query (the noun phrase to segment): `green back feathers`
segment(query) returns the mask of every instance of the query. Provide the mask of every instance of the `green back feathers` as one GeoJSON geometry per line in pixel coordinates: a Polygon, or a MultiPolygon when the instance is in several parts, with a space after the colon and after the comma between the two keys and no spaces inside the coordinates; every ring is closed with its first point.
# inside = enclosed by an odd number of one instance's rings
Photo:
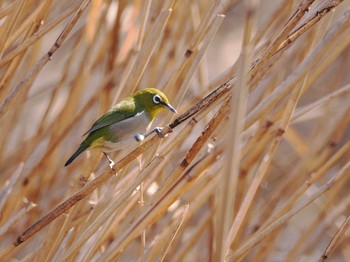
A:
{"type": "Polygon", "coordinates": [[[145,109],[140,104],[136,103],[135,104],[135,99],[133,97],[129,97],[124,99],[116,105],[110,109],[107,113],[98,119],[93,125],[84,135],[91,133],[97,130],[110,125],[126,119],[131,117],[145,109]]]}

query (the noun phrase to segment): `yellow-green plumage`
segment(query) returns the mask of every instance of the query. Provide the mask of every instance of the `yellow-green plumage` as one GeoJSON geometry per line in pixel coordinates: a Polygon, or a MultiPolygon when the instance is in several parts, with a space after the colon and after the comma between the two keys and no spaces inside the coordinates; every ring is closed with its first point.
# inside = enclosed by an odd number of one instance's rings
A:
{"type": "Polygon", "coordinates": [[[144,134],[147,130],[156,116],[163,110],[167,108],[175,113],[177,111],[170,105],[166,96],[159,90],[152,88],[146,88],[135,93],[131,96],[126,98],[121,101],[95,122],[92,126],[84,135],[88,135],[80,145],[76,152],[72,155],[66,163],[65,166],[69,165],[77,156],[86,150],[97,148],[101,149],[102,152],[110,152],[122,149],[128,146],[133,141],[136,134],[144,134]]]}

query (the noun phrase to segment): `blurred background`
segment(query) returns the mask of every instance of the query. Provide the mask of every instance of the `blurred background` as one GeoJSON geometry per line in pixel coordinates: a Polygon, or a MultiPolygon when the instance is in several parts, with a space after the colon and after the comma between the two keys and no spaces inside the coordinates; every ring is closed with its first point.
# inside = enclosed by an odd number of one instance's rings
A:
{"type": "MultiPolygon", "coordinates": [[[[350,261],[349,221],[350,97],[349,1],[298,1],[269,0],[259,1],[237,0],[228,1],[190,0],[181,1],[137,0],[133,1],[99,0],[90,1],[26,0],[0,2],[0,153],[0,260],[49,261],[216,261],[223,259],[222,251],[227,261],[315,261],[321,258],[336,232],[342,233],[329,261],[350,261]],[[85,152],[70,166],[65,169],[64,164],[82,140],[82,136],[100,116],[119,100],[142,88],[154,87],[163,91],[181,115],[215,89],[228,82],[231,89],[213,102],[197,116],[195,125],[189,120],[174,129],[172,134],[143,153],[142,159],[133,161],[68,211],[18,246],[12,244],[22,232],[93,179],[108,171],[108,164],[98,151],[85,152]],[[236,117],[234,103],[207,140],[198,147],[194,158],[184,167],[180,163],[224,103],[232,89],[233,97],[244,91],[243,111],[236,117]],[[225,195],[225,183],[231,173],[233,178],[230,196],[225,195]],[[139,186],[132,185],[136,178],[146,173],[139,186]],[[232,211],[224,211],[226,203],[231,203],[232,211]],[[224,212],[230,213],[225,221],[224,212]]],[[[163,112],[153,126],[168,125],[174,118],[163,112]]],[[[111,155],[116,162],[129,154],[128,150],[111,155]]]]}

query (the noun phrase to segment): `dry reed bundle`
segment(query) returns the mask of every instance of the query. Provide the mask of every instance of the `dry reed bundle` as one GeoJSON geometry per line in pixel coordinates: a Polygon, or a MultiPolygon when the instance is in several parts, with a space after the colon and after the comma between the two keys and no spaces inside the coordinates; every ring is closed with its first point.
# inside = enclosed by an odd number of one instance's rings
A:
{"type": "Polygon", "coordinates": [[[349,224],[350,124],[350,77],[349,73],[350,11],[348,1],[335,0],[259,1],[254,0],[238,1],[160,1],[19,0],[0,2],[0,119],[0,173],[1,177],[0,206],[0,260],[47,261],[206,261],[325,261],[331,256],[333,261],[350,261],[349,224]],[[180,114],[174,117],[164,114],[157,119],[157,126],[166,126],[162,131],[166,138],[151,137],[132,150],[112,155],[117,164],[112,171],[99,152],[86,152],[67,168],[62,166],[81,140],[80,135],[115,102],[139,89],[151,86],[163,90],[180,114]]]}

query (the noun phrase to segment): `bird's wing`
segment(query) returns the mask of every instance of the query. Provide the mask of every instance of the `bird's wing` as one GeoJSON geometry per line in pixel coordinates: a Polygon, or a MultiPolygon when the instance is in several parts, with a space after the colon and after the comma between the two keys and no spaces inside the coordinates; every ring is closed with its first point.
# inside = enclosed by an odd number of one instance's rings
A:
{"type": "Polygon", "coordinates": [[[129,98],[123,100],[113,107],[104,115],[96,121],[93,125],[83,136],[87,134],[91,133],[99,129],[110,125],[129,118],[134,116],[142,111],[144,109],[137,107],[133,99],[129,98]]]}

